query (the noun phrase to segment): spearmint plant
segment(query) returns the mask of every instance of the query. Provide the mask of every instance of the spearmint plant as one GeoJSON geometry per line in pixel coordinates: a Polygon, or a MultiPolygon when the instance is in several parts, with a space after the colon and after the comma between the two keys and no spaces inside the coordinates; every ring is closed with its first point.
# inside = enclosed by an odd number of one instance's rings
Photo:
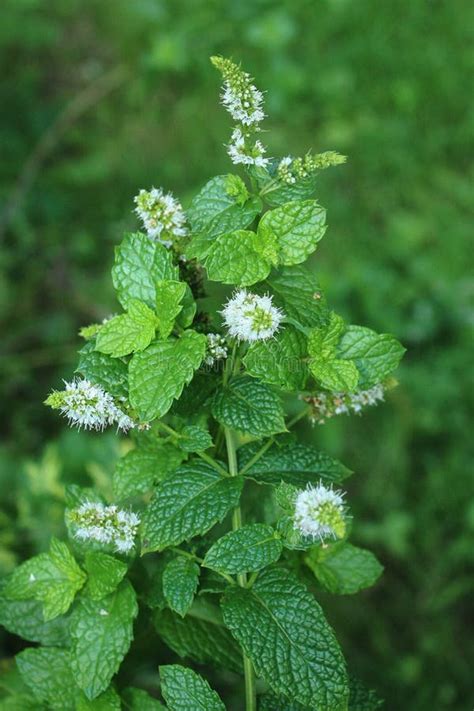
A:
{"type": "Polygon", "coordinates": [[[344,322],[329,306],[306,262],[326,232],[326,212],[316,199],[319,172],[346,159],[335,152],[273,159],[263,144],[264,97],[248,74],[227,58],[211,58],[223,78],[222,103],[235,122],[227,149],[232,163],[242,171],[211,177],[185,210],[174,196],[160,188],[140,189],[134,203],[142,231],[126,235],[116,250],[112,278],[122,313],[80,330],[85,340],[74,377],[45,401],[75,427],[128,433],[129,443],[113,477],[113,500],[105,500],[94,490],[69,487],[65,517],[69,542],[51,540],[50,550],[22,563],[2,585],[0,621],[10,631],[38,645],[21,651],[15,660],[23,683],[13,695],[11,708],[219,711],[226,708],[219,695],[193,665],[225,672],[210,679],[234,679],[238,709],[269,711],[368,711],[380,705],[374,694],[351,676],[336,636],[317,600],[321,589],[337,595],[353,594],[375,583],[383,569],[372,553],[350,544],[351,506],[343,485],[351,470],[321,451],[297,440],[292,427],[305,417],[319,426],[334,415],[356,413],[383,400],[404,350],[393,336],[344,322]],[[170,650],[169,663],[153,671],[156,689],[142,688],[143,666],[152,666],[159,639],[170,650]]]}

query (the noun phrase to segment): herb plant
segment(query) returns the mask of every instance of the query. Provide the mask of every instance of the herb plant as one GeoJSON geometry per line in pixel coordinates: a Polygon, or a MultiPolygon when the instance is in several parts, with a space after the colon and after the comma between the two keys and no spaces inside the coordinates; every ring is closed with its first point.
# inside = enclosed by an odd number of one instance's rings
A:
{"type": "Polygon", "coordinates": [[[211,58],[224,79],[222,102],[235,122],[227,150],[233,164],[243,168],[243,177],[234,173],[211,178],[185,210],[175,198],[161,189],[140,190],[134,206],[144,231],[126,235],[116,250],[112,279],[123,312],[80,331],[85,340],[74,379],[48,396],[46,403],[67,417],[71,425],[100,431],[109,426],[130,435],[126,453],[117,465],[113,480],[113,501],[106,501],[94,490],[69,487],[65,517],[69,541],[52,540],[49,550],[21,564],[4,583],[0,604],[0,622],[10,631],[41,646],[27,648],[16,656],[20,679],[7,708],[220,710],[225,704],[201,674],[174,661],[178,657],[243,681],[239,706],[247,711],[335,711],[376,709],[380,702],[349,674],[336,637],[316,599],[321,589],[337,595],[352,594],[375,583],[383,569],[372,553],[348,543],[351,527],[350,506],[341,487],[350,470],[323,452],[296,440],[292,427],[304,417],[319,425],[332,416],[359,411],[382,400],[405,349],[391,336],[347,323],[330,309],[312,273],[304,264],[326,232],[326,213],[315,198],[319,173],[346,160],[336,152],[268,159],[261,132],[264,98],[248,74],[228,59],[211,58]],[[172,651],[170,663],[159,666],[160,692],[167,707],[140,684],[144,648],[152,659],[158,638],[172,651]]]}

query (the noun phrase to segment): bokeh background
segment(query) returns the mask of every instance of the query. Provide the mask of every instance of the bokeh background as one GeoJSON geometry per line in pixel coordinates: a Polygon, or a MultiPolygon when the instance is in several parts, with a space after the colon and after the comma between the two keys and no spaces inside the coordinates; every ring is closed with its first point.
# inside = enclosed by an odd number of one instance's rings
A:
{"type": "MultiPolygon", "coordinates": [[[[1,120],[0,219],[1,420],[4,437],[0,449],[0,574],[6,574],[20,560],[45,548],[51,534],[62,534],[64,484],[73,481],[110,489],[110,475],[121,446],[116,436],[73,433],[41,404],[49,390],[71,374],[75,364],[79,328],[116,310],[109,273],[115,247],[125,229],[136,229],[131,200],[140,187],[165,186],[188,204],[193,192],[212,175],[232,169],[222,146],[230,131],[229,119],[218,103],[219,78],[207,58],[217,52],[241,61],[267,92],[266,142],[274,156],[332,149],[348,155],[348,164],[321,174],[318,198],[328,210],[330,228],[312,263],[332,303],[349,321],[396,334],[408,349],[396,389],[383,406],[361,418],[336,418],[323,427],[302,426],[302,433],[351,466],[356,473],[347,486],[354,515],[354,542],[373,548],[387,570],[376,588],[354,597],[322,600],[355,672],[385,698],[387,709],[463,711],[472,708],[472,665],[474,646],[468,632],[474,526],[469,418],[472,389],[472,361],[469,301],[473,294],[468,245],[472,233],[474,6],[469,0],[279,0],[2,0],[0,11],[1,120]]],[[[1,656],[8,657],[18,649],[18,640],[3,634],[1,656]]]]}

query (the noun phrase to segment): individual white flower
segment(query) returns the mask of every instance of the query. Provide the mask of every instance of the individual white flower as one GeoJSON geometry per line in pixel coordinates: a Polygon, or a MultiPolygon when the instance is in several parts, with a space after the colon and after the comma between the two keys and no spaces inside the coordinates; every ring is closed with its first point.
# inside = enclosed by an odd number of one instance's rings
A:
{"type": "Polygon", "coordinates": [[[260,140],[256,140],[251,146],[247,138],[240,128],[234,128],[231,138],[231,141],[227,147],[228,154],[234,164],[254,165],[258,167],[264,167],[270,162],[265,156],[266,150],[260,140]]]}
{"type": "Polygon", "coordinates": [[[61,391],[53,391],[45,402],[54,409],[59,409],[62,414],[67,417],[69,424],[82,428],[101,431],[108,426],[116,424],[117,428],[125,432],[136,426],[133,420],[120,409],[115,403],[113,397],[100,386],[92,383],[88,379],[74,380],[69,383],[65,382],[65,389],[61,391]]]}
{"type": "Polygon", "coordinates": [[[278,329],[284,315],[282,311],[274,306],[270,295],[259,296],[243,289],[235,293],[227,303],[221,313],[222,313],[229,335],[238,339],[251,342],[268,339],[273,336],[278,329]]]}
{"type": "Polygon", "coordinates": [[[227,358],[228,352],[225,338],[219,334],[209,333],[207,336],[207,352],[204,360],[205,364],[211,366],[219,361],[227,358]]]}
{"type": "Polygon", "coordinates": [[[222,96],[222,103],[233,119],[246,126],[251,126],[255,128],[265,117],[263,109],[263,93],[256,88],[250,75],[230,60],[222,57],[212,57],[211,61],[221,72],[224,80],[222,96]]]}
{"type": "Polygon", "coordinates": [[[169,193],[166,195],[162,189],[153,188],[149,191],[141,189],[139,193],[134,199],[136,205],[135,211],[141,220],[146,231],[149,237],[169,247],[173,244],[173,239],[185,236],[188,233],[185,225],[186,219],[181,204],[169,193]]]}
{"type": "Polygon", "coordinates": [[[344,537],[346,529],[345,514],[345,509],[342,492],[332,490],[321,483],[315,487],[308,485],[306,489],[299,491],[295,499],[294,526],[302,535],[322,541],[327,538],[339,539],[344,537]]]}
{"type": "Polygon", "coordinates": [[[113,545],[117,552],[127,553],[133,548],[140,520],[135,513],[123,510],[114,505],[107,506],[101,503],[93,502],[85,502],[76,509],[71,510],[68,514],[68,520],[75,525],[74,536],[83,541],[92,541],[106,545],[113,545]]]}

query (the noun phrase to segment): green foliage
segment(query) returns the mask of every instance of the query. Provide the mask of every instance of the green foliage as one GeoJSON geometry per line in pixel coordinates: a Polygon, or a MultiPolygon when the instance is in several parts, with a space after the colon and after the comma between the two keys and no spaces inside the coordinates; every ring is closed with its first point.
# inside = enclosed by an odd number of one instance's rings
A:
{"type": "Polygon", "coordinates": [[[113,592],[121,582],[127,571],[127,565],[107,554],[97,551],[90,551],[86,553],[84,565],[88,575],[88,579],[86,589],[87,594],[94,600],[99,600],[113,592]]]}
{"type": "Polygon", "coordinates": [[[277,394],[261,382],[247,378],[240,378],[230,382],[227,386],[217,392],[212,404],[212,414],[219,423],[249,435],[261,438],[285,431],[284,414],[280,400],[277,394]]]}
{"type": "Polygon", "coordinates": [[[97,351],[116,357],[124,356],[131,353],[144,350],[150,343],[155,335],[156,319],[153,311],[144,303],[135,299],[131,299],[128,304],[128,312],[123,315],[114,317],[100,328],[95,345],[97,351]]]}
{"type": "Polygon", "coordinates": [[[279,559],[282,551],[282,544],[272,527],[264,524],[252,524],[228,533],[216,542],[207,552],[203,565],[217,571],[232,574],[242,573],[252,571],[258,571],[275,562],[279,559]]]}
{"type": "MultiPolygon", "coordinates": [[[[330,231],[306,271],[310,288],[297,321],[308,328],[322,326],[327,319],[319,283],[331,293],[331,306],[350,320],[397,334],[410,349],[398,388],[375,414],[346,423],[343,416],[311,431],[302,427],[302,437],[350,465],[359,474],[349,489],[355,543],[376,550],[387,571],[373,592],[341,600],[317,593],[358,673],[380,689],[388,705],[423,711],[434,708],[462,711],[470,690],[469,646],[465,636],[469,582],[465,569],[471,553],[472,514],[466,494],[470,472],[467,380],[469,369],[465,261],[472,176],[466,160],[470,96],[465,90],[471,72],[468,37],[471,8],[444,4],[411,3],[398,23],[399,8],[389,4],[328,5],[323,11],[300,1],[276,8],[261,2],[214,8],[200,1],[181,5],[116,2],[113,15],[98,3],[87,5],[55,0],[46,9],[6,0],[0,55],[13,70],[2,86],[5,108],[2,192],[8,201],[35,146],[71,99],[86,94],[120,63],[130,78],[101,98],[57,135],[53,150],[40,165],[40,178],[24,191],[2,243],[0,306],[5,329],[2,388],[3,424],[11,445],[1,453],[0,569],[8,573],[17,562],[45,549],[51,533],[62,537],[63,482],[95,487],[110,501],[113,465],[126,448],[107,436],[63,437],[40,456],[40,448],[59,431],[59,418],[42,411],[40,401],[75,366],[71,336],[82,323],[97,322],[117,310],[103,268],[121,229],[137,229],[128,202],[139,184],[163,183],[182,195],[186,207],[195,188],[228,168],[216,147],[225,136],[205,55],[219,49],[242,59],[268,86],[268,155],[304,155],[309,145],[332,146],[349,155],[348,165],[265,194],[268,207],[315,197],[328,208],[330,231]],[[409,626],[404,623],[415,598],[417,605],[409,626]],[[456,521],[455,546],[445,546],[453,536],[452,521],[456,521]],[[206,114],[206,132],[195,117],[206,114]],[[44,75],[53,79],[44,94],[44,75]]],[[[254,290],[269,291],[287,314],[303,290],[296,285],[297,267],[285,268],[287,308],[277,294],[280,269],[254,290]]],[[[263,492],[247,482],[245,520],[262,520],[263,492]]],[[[208,677],[230,709],[241,709],[241,693],[232,691],[226,677],[208,677]]],[[[203,387],[199,398],[176,401],[182,413],[193,415],[205,400],[203,387]]],[[[126,375],[117,397],[128,398],[127,363],[109,357],[126,375]]],[[[155,690],[156,662],[146,681],[141,677],[132,683],[155,690]]],[[[149,635],[154,657],[163,652],[158,639],[149,635]]],[[[223,302],[219,285],[212,285],[212,303],[223,302]]],[[[223,531],[217,530],[200,550],[201,557],[223,531]]],[[[42,617],[41,603],[25,600],[9,604],[36,607],[42,617]]],[[[18,642],[5,635],[7,656],[18,642]]],[[[231,229],[256,229],[251,221],[231,229]]],[[[215,422],[208,424],[217,445],[215,422]]],[[[197,382],[218,380],[199,374],[197,382]]],[[[139,491],[133,505],[146,501],[139,491]]],[[[141,579],[135,563],[131,575],[141,579]]]]}
{"type": "Polygon", "coordinates": [[[160,666],[161,689],[170,711],[225,711],[225,707],[215,691],[213,691],[205,680],[190,669],[177,665],[160,666]]]}
{"type": "Polygon", "coordinates": [[[258,228],[259,236],[264,239],[270,239],[275,243],[279,262],[283,265],[290,266],[304,262],[315,249],[318,242],[324,235],[326,229],[325,222],[325,210],[314,200],[287,202],[280,207],[265,213],[260,222],[258,228]]]}
{"type": "Polygon", "coordinates": [[[170,608],[176,612],[182,617],[185,616],[192,604],[197,589],[200,570],[199,566],[193,561],[182,556],[179,556],[169,562],[164,569],[162,581],[164,596],[170,608]]]}
{"type": "Polygon", "coordinates": [[[331,547],[327,550],[312,549],[305,558],[305,562],[313,571],[317,579],[329,592],[337,594],[354,594],[365,588],[373,586],[382,573],[383,568],[371,552],[354,546],[348,543],[342,543],[331,547]]]}

